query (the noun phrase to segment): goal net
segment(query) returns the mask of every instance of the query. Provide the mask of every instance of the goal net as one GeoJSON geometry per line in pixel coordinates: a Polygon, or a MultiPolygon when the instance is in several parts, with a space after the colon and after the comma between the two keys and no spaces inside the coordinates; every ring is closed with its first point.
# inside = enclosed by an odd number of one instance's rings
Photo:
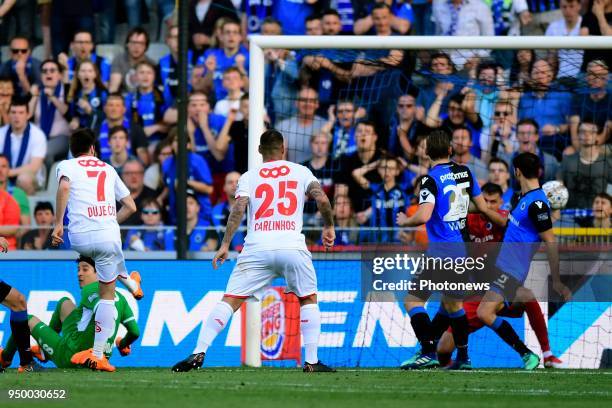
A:
{"type": "MultiPolygon", "coordinates": [[[[570,199],[556,216],[555,231],[564,245],[562,263],[571,270],[612,270],[609,256],[610,244],[609,213],[601,209],[612,190],[612,150],[610,143],[612,102],[606,49],[612,48],[612,40],[604,37],[465,37],[311,37],[251,36],[249,134],[250,168],[261,161],[256,149],[264,126],[276,128],[285,136],[287,159],[310,167],[334,205],[337,238],[335,251],[323,252],[320,239],[322,221],[313,202],[306,205],[303,230],[311,248],[317,272],[322,323],[319,357],[334,366],[397,366],[419,347],[400,297],[383,302],[370,299],[362,286],[362,250],[384,244],[400,245],[403,252],[416,253],[428,244],[425,228],[403,229],[395,227],[396,214],[416,212],[419,177],[427,174],[430,162],[424,151],[429,133],[443,130],[452,142],[453,160],[468,166],[480,184],[493,183],[502,188],[501,208],[509,211],[512,194],[520,190],[513,175],[512,158],[524,150],[538,154],[541,164],[540,181],[561,180],[568,189],[570,199]]],[[[575,280],[574,291],[590,291],[587,300],[564,303],[538,299],[547,323],[551,351],[571,367],[592,368],[609,365],[612,324],[612,280],[598,273],[575,280]],[[604,287],[604,293],[593,294],[592,286],[604,287]]],[[[247,314],[244,359],[249,364],[293,364],[278,358],[295,359],[296,352],[281,354],[283,340],[299,347],[299,315],[289,303],[283,309],[267,307],[283,301],[280,296],[272,296],[251,314],[247,314]]],[[[518,367],[521,359],[486,326],[470,336],[471,357],[476,367],[518,367]]],[[[526,316],[508,319],[530,348],[542,354],[539,340],[526,316]]],[[[545,268],[545,258],[535,258],[526,286],[548,284],[545,277],[533,275],[533,268],[545,268]]],[[[432,317],[439,305],[435,296],[426,306],[432,317]]]]}

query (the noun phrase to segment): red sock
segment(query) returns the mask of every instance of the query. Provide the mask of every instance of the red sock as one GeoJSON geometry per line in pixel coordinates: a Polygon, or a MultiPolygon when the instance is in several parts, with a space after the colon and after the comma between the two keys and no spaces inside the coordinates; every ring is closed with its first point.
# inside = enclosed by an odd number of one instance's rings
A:
{"type": "Polygon", "coordinates": [[[544,317],[538,301],[530,301],[525,304],[525,309],[531,326],[535,332],[537,338],[543,352],[550,351],[550,347],[549,342],[548,333],[544,317]]]}

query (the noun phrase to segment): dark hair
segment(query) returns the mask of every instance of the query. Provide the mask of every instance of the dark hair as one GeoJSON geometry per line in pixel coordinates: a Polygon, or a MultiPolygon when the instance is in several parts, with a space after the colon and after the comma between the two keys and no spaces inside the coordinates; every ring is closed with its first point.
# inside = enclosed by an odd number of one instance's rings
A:
{"type": "Polygon", "coordinates": [[[39,211],[43,211],[47,210],[51,211],[52,214],[54,214],[54,210],[53,206],[50,202],[46,201],[39,201],[36,205],[34,210],[34,214],[35,214],[39,211]]]}
{"type": "Polygon", "coordinates": [[[391,8],[385,3],[384,2],[380,3],[375,3],[373,6],[370,14],[374,14],[373,13],[375,10],[386,9],[390,12],[391,12],[391,8]]]}
{"type": "Polygon", "coordinates": [[[129,132],[124,126],[120,125],[119,126],[115,126],[110,129],[109,128],[108,138],[110,142],[110,140],[114,134],[116,134],[120,132],[124,132],[126,135],[126,137],[129,141],[129,132]]]}
{"type": "MultiPolygon", "coordinates": [[[[23,40],[27,42],[28,44],[28,49],[31,49],[31,42],[29,38],[23,35],[19,34],[14,36],[10,39],[9,44],[13,42],[15,40],[23,40]]],[[[5,23],[6,25],[6,22],[5,23]]]]}
{"type": "Polygon", "coordinates": [[[226,25],[231,24],[233,24],[239,26],[241,30],[241,25],[239,21],[233,18],[225,17],[225,21],[221,24],[220,29],[221,27],[221,31],[223,31],[226,25]]]}
{"type": "Polygon", "coordinates": [[[40,66],[41,72],[42,70],[42,69],[46,64],[51,63],[55,65],[60,73],[63,73],[64,69],[64,68],[56,59],[48,58],[50,59],[46,59],[41,62],[40,66]]]}
{"type": "Polygon", "coordinates": [[[73,156],[76,157],[85,153],[88,153],[91,147],[95,146],[96,140],[96,135],[91,129],[87,128],[79,128],[72,133],[70,137],[70,150],[73,156]]]}
{"type": "Polygon", "coordinates": [[[534,179],[539,177],[540,170],[541,166],[540,160],[538,156],[532,153],[526,152],[519,154],[515,156],[512,162],[514,168],[519,170],[525,178],[530,179],[534,179]]]}
{"type": "Polygon", "coordinates": [[[282,25],[280,21],[273,17],[269,16],[260,21],[262,26],[265,24],[274,24],[280,26],[282,29],[282,25]]]}
{"type": "Polygon", "coordinates": [[[490,160],[487,167],[489,168],[491,164],[496,163],[501,163],[505,167],[508,172],[510,171],[508,163],[504,160],[498,157],[494,157],[490,159],[490,160]]]}
{"type": "Polygon", "coordinates": [[[535,132],[539,134],[539,126],[536,120],[531,118],[523,118],[525,119],[521,119],[517,124],[516,127],[517,131],[519,127],[523,125],[530,125],[534,126],[535,130],[535,132]]]}
{"type": "Polygon", "coordinates": [[[90,265],[94,268],[94,270],[96,269],[95,262],[91,257],[80,255],[76,262],[78,264],[82,262],[88,263],[90,265]]]}
{"type": "Polygon", "coordinates": [[[491,195],[497,194],[501,196],[503,195],[503,191],[501,187],[497,184],[491,182],[487,182],[481,187],[481,191],[486,194],[491,195]]]}
{"type": "Polygon", "coordinates": [[[150,42],[150,40],[148,32],[142,27],[137,26],[130,29],[126,37],[125,43],[126,47],[131,38],[135,35],[144,35],[145,37],[146,49],[148,49],[150,42]]]}
{"type": "Polygon", "coordinates": [[[435,130],[431,132],[427,138],[427,145],[426,152],[429,157],[432,161],[450,157],[449,156],[450,140],[447,132],[440,130],[435,130]]]}
{"type": "Polygon", "coordinates": [[[491,69],[496,73],[499,65],[495,62],[491,61],[482,61],[477,67],[477,77],[479,77],[482,71],[489,69],[491,69]]]}
{"type": "Polygon", "coordinates": [[[355,128],[359,125],[362,125],[367,126],[373,128],[374,132],[377,134],[378,134],[377,130],[376,125],[373,121],[365,119],[356,121],[355,128]]]}
{"type": "Polygon", "coordinates": [[[249,94],[250,93],[246,92],[240,97],[240,101],[249,100],[249,94]]]}
{"type": "Polygon", "coordinates": [[[261,135],[259,148],[262,155],[267,155],[274,152],[278,150],[282,147],[284,143],[284,139],[282,134],[278,130],[272,129],[267,130],[261,135]]]}
{"type": "Polygon", "coordinates": [[[13,84],[12,79],[8,76],[3,75],[1,76],[0,77],[0,82],[10,82],[12,86],[13,84]]]}
{"type": "Polygon", "coordinates": [[[0,159],[2,159],[6,160],[9,164],[9,166],[11,165],[8,156],[2,153],[0,153],[0,159]]]}
{"type": "Polygon", "coordinates": [[[68,102],[76,101],[76,97],[83,87],[82,83],[78,78],[77,74],[83,64],[91,64],[96,74],[94,81],[96,89],[99,91],[106,91],[106,88],[102,81],[100,71],[97,64],[92,61],[88,59],[80,62],[74,70],[75,74],[69,88],[68,94],[66,98],[68,102]]]}
{"type": "Polygon", "coordinates": [[[330,8],[326,8],[321,14],[322,18],[323,17],[327,15],[334,15],[340,18],[341,17],[338,11],[334,9],[330,8]]]}
{"type": "Polygon", "coordinates": [[[320,20],[321,19],[321,15],[317,13],[311,13],[313,14],[308,15],[305,20],[305,23],[316,20],[320,20]]]}
{"type": "Polygon", "coordinates": [[[140,204],[140,210],[148,206],[154,206],[159,210],[161,210],[161,206],[160,205],[155,197],[151,197],[149,198],[145,198],[140,204]]]}
{"type": "Polygon", "coordinates": [[[138,62],[135,68],[136,70],[141,66],[146,66],[153,70],[156,75],[156,68],[154,64],[149,61],[145,59],[145,60],[138,62]]]}
{"type": "Polygon", "coordinates": [[[605,125],[601,122],[596,121],[594,117],[589,115],[588,117],[581,118],[578,128],[583,124],[592,124],[596,126],[596,130],[598,134],[601,133],[605,125]]]}
{"type": "Polygon", "coordinates": [[[460,105],[461,106],[465,98],[465,95],[460,93],[455,93],[457,94],[453,94],[449,99],[449,104],[450,106],[450,102],[454,102],[460,105]]]}
{"type": "Polygon", "coordinates": [[[11,108],[15,106],[25,106],[27,111],[29,112],[29,102],[28,98],[17,95],[15,95],[11,98],[10,107],[11,108]]]}
{"type": "Polygon", "coordinates": [[[604,199],[611,203],[612,205],[612,196],[611,196],[605,192],[601,192],[597,194],[596,194],[595,198],[599,198],[604,199]]]}
{"type": "Polygon", "coordinates": [[[94,36],[92,32],[88,30],[84,29],[77,29],[79,30],[75,31],[72,38],[74,39],[79,34],[84,34],[82,33],[88,34],[90,35],[92,43],[94,42],[94,36]]]}
{"type": "Polygon", "coordinates": [[[431,55],[430,60],[431,62],[435,59],[441,58],[446,59],[451,68],[453,72],[455,71],[455,67],[449,54],[444,52],[436,52],[431,55]]]}
{"type": "Polygon", "coordinates": [[[114,93],[110,93],[107,97],[106,104],[111,98],[116,99],[120,99],[123,103],[125,106],[125,100],[122,94],[118,92],[112,92],[114,93]]]}
{"type": "Polygon", "coordinates": [[[473,139],[472,132],[469,127],[468,127],[464,125],[462,125],[455,127],[453,130],[453,135],[456,131],[460,130],[464,130],[468,133],[470,141],[474,140],[473,139]]]}

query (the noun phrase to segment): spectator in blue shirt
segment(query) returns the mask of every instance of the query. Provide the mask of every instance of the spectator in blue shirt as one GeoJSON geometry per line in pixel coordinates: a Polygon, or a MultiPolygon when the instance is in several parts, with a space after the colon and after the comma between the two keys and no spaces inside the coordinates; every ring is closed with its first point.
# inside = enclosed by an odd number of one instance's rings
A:
{"type": "Polygon", "coordinates": [[[357,109],[353,101],[345,99],[346,100],[339,100],[336,104],[329,107],[328,112],[328,120],[321,130],[324,133],[328,133],[332,135],[331,146],[331,156],[333,160],[337,159],[344,154],[349,154],[353,153],[357,150],[355,138],[355,125],[357,120],[366,114],[363,109],[357,109]]]}
{"type": "Polygon", "coordinates": [[[31,56],[31,45],[29,39],[23,36],[16,36],[11,39],[10,44],[11,59],[10,59],[0,66],[0,76],[10,77],[13,83],[15,94],[22,97],[28,95],[31,86],[40,82],[40,62],[31,56]]]}
{"type": "Polygon", "coordinates": [[[164,114],[167,108],[161,93],[155,86],[155,67],[147,61],[141,61],[136,67],[136,73],[138,84],[137,91],[127,94],[126,101],[126,118],[133,124],[139,124],[143,129],[149,141],[150,148],[154,148],[155,144],[161,140],[167,131],[167,127],[164,121],[164,114]]]}
{"type": "Polygon", "coordinates": [[[164,250],[165,238],[165,232],[163,225],[160,204],[153,198],[143,200],[141,214],[142,225],[148,229],[133,229],[129,230],[124,240],[124,249],[140,251],[159,251],[164,250]]]}
{"type": "Polygon", "coordinates": [[[555,155],[559,160],[565,147],[570,143],[567,136],[569,119],[571,107],[571,98],[569,93],[552,90],[551,85],[554,79],[554,73],[550,64],[545,60],[539,60],[534,63],[531,74],[532,84],[532,90],[526,92],[520,97],[518,119],[533,118],[538,118],[538,123],[541,123],[540,130],[541,137],[540,146],[545,152],[555,155]]]}
{"type": "Polygon", "coordinates": [[[194,89],[200,90],[206,88],[206,83],[212,81],[215,98],[215,102],[226,97],[227,93],[224,89],[222,83],[223,73],[229,68],[233,66],[237,67],[243,75],[245,79],[245,87],[249,87],[247,82],[249,66],[249,52],[242,44],[241,26],[236,20],[227,20],[221,27],[221,37],[223,48],[213,48],[209,49],[198,59],[197,66],[193,71],[194,89]]]}
{"type": "Polygon", "coordinates": [[[321,13],[321,19],[323,35],[341,35],[343,27],[340,15],[337,10],[331,9],[327,9],[321,13]]]}
{"type": "MultiPolygon", "coordinates": [[[[211,208],[210,196],[213,192],[212,177],[208,165],[204,159],[196,153],[188,152],[188,166],[187,171],[188,175],[187,186],[193,190],[200,205],[200,217],[205,220],[210,220],[211,208]]],[[[170,225],[176,225],[177,216],[176,213],[176,185],[177,181],[176,168],[176,155],[178,151],[178,135],[175,127],[169,133],[168,137],[172,144],[173,156],[166,159],[162,164],[162,175],[165,186],[159,198],[162,200],[168,199],[168,217],[170,225]]],[[[187,149],[192,149],[188,140],[187,149]]]]}
{"type": "Polygon", "coordinates": [[[69,58],[65,53],[59,54],[58,59],[60,63],[64,66],[65,80],[64,82],[68,83],[72,81],[75,74],[76,67],[82,62],[88,60],[92,62],[96,65],[103,84],[108,87],[110,80],[111,68],[111,64],[104,58],[96,55],[95,51],[95,45],[91,32],[84,30],[79,30],[74,35],[72,43],[73,56],[69,58]]]}
{"type": "MultiPolygon", "coordinates": [[[[396,33],[401,34],[407,34],[410,30],[414,17],[412,9],[410,4],[402,2],[398,2],[393,0],[376,0],[375,3],[382,3],[387,5],[391,11],[390,22],[392,30],[396,33]]],[[[373,13],[376,5],[371,5],[364,10],[369,14],[364,16],[357,16],[354,26],[354,33],[357,35],[370,34],[374,34],[376,30],[373,13]]]]}
{"type": "Polygon", "coordinates": [[[109,130],[109,145],[112,153],[106,161],[109,164],[115,169],[120,177],[122,173],[123,167],[128,161],[137,159],[132,155],[130,154],[130,150],[128,134],[128,130],[122,126],[117,126],[109,130]]]}
{"type": "MultiPolygon", "coordinates": [[[[199,201],[196,193],[191,189],[187,189],[187,211],[186,218],[187,224],[188,250],[193,252],[206,251],[213,251],[217,248],[218,241],[216,233],[213,229],[208,229],[210,226],[210,219],[203,219],[199,201]]],[[[176,230],[168,230],[165,235],[165,250],[175,250],[176,246],[176,230]]]]}
{"type": "Polygon", "coordinates": [[[273,7],[273,17],[282,23],[283,32],[287,35],[304,35],[306,32],[305,22],[307,17],[315,12],[319,2],[319,0],[275,0],[273,7]]]}
{"type": "Polygon", "coordinates": [[[103,105],[105,105],[108,93],[102,82],[96,66],[93,62],[86,60],[79,64],[72,82],[67,99],[69,106],[68,116],[71,118],[70,127],[73,131],[78,128],[96,128],[104,119],[103,105]]]}
{"type": "Polygon", "coordinates": [[[362,212],[361,219],[363,225],[369,220],[369,230],[362,232],[361,237],[362,241],[371,242],[399,242],[399,228],[395,231],[381,231],[376,228],[386,228],[395,226],[395,220],[399,212],[404,213],[410,204],[409,198],[396,182],[401,170],[401,164],[395,157],[387,156],[352,171],[353,177],[357,183],[367,190],[370,196],[370,206],[362,212]],[[371,183],[365,176],[369,171],[376,169],[381,180],[381,183],[371,183]]]}

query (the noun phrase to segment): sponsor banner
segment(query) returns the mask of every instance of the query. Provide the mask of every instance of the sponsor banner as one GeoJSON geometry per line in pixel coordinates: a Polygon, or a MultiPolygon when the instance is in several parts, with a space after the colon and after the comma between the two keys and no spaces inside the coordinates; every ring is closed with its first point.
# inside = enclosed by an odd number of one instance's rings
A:
{"type": "MultiPolygon", "coordinates": [[[[284,293],[284,287],[272,287],[264,292],[261,302],[261,356],[262,360],[295,360],[297,365],[301,365],[300,308],[298,298],[292,293],[284,293]]],[[[244,344],[244,332],[242,332],[243,340],[242,344],[244,344]]],[[[245,320],[245,313],[241,318],[245,320]]],[[[241,327],[245,327],[244,323],[241,327]]]]}
{"type": "MultiPolygon", "coordinates": [[[[140,328],[141,336],[132,347],[132,354],[124,358],[113,352],[112,363],[118,366],[154,366],[169,367],[192,352],[202,334],[207,316],[222,296],[234,262],[228,261],[215,271],[209,261],[156,261],[127,261],[128,269],[141,271],[145,298],[137,302],[119,285],[133,309],[140,328]]],[[[322,361],[338,367],[396,367],[417,349],[417,341],[400,298],[387,302],[363,300],[360,281],[362,263],[356,254],[355,260],[314,260],[314,266],[317,271],[322,325],[319,356],[322,361]]],[[[571,367],[599,368],[602,354],[612,343],[612,303],[605,302],[540,303],[548,320],[551,350],[571,367]]],[[[0,278],[21,291],[27,297],[29,313],[48,323],[59,298],[66,296],[78,302],[79,294],[75,261],[0,261],[0,278]]],[[[470,336],[470,351],[473,365],[483,367],[520,367],[521,359],[487,327],[470,336]]],[[[206,356],[205,366],[240,366],[241,344],[241,312],[238,311],[226,328],[215,340],[206,356]]],[[[507,319],[532,350],[539,352],[537,340],[526,318],[507,319]]],[[[9,309],[0,306],[0,344],[4,344],[10,334],[9,309]]],[[[285,309],[284,332],[295,329],[288,326],[299,321],[285,309]]],[[[426,306],[432,317],[439,306],[434,297],[426,306]]],[[[266,352],[273,353],[278,343],[271,341],[266,344],[266,352]]],[[[595,291],[592,285],[584,285],[574,296],[580,296],[582,291],[595,291]]],[[[534,261],[535,267],[545,267],[544,261],[534,261]]],[[[272,285],[283,286],[283,281],[278,279],[272,285]]],[[[276,326],[270,326],[270,334],[274,335],[276,326]]],[[[287,361],[286,366],[295,366],[295,362],[287,361]]],[[[264,364],[286,364],[265,361],[264,364]]]]}

